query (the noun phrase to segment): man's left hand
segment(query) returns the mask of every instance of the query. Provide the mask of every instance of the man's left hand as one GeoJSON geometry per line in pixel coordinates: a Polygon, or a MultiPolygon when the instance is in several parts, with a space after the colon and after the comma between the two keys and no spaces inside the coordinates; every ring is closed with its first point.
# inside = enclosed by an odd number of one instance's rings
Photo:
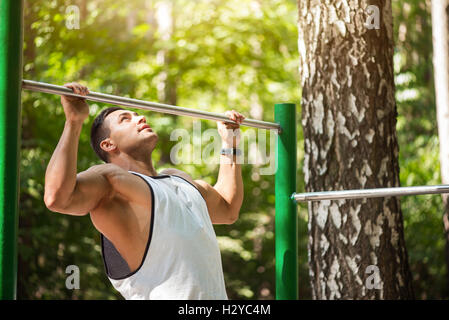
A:
{"type": "Polygon", "coordinates": [[[229,117],[229,119],[235,121],[236,123],[231,122],[219,121],[217,123],[218,131],[222,139],[222,147],[227,148],[234,148],[239,145],[240,137],[240,130],[239,128],[245,117],[241,114],[234,110],[229,111],[225,111],[225,115],[229,117]]]}

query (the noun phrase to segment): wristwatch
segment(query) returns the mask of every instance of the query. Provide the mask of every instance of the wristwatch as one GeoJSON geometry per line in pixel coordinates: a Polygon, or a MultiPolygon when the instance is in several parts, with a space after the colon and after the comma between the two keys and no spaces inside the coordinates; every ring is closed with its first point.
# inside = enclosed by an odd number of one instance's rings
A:
{"type": "Polygon", "coordinates": [[[234,148],[222,148],[221,151],[221,155],[235,155],[240,156],[242,152],[240,149],[234,148]]]}

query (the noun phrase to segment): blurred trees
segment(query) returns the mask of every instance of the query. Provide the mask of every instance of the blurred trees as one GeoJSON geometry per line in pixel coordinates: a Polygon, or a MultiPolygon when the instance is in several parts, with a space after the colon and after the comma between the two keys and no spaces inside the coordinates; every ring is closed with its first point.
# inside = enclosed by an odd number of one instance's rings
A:
{"type": "MultiPolygon", "coordinates": [[[[439,152],[441,179],[443,184],[449,184],[449,14],[449,0],[433,0],[431,4],[432,26],[433,52],[433,60],[437,118],[439,145],[440,152],[439,152]]],[[[446,244],[446,268],[449,268],[449,194],[442,195],[444,205],[443,222],[446,244]]],[[[449,287],[449,274],[447,274],[447,279],[446,286],[449,287]]]]}
{"type": "MultiPolygon", "coordinates": [[[[95,91],[154,101],[164,98],[161,92],[168,87],[175,88],[175,96],[165,93],[165,99],[182,106],[218,112],[235,109],[250,117],[272,121],[275,102],[299,102],[296,17],[295,1],[197,1],[177,0],[171,2],[173,18],[169,38],[163,31],[164,16],[156,17],[157,11],[169,1],[117,0],[73,1],[53,0],[44,2],[25,0],[24,78],[58,84],[79,80],[95,91]],[[81,12],[80,29],[66,28],[68,5],[77,5],[81,12]]],[[[23,92],[20,213],[18,299],[48,298],[59,299],[120,299],[104,274],[98,233],[93,227],[88,216],[72,217],[50,212],[43,203],[43,191],[45,168],[61,134],[65,118],[58,96],[28,92],[23,92]],[[80,268],[80,290],[65,289],[66,267],[73,264],[80,268]]],[[[223,265],[229,298],[261,299],[274,298],[274,177],[260,172],[266,165],[243,164],[246,200],[239,220],[235,225],[215,227],[222,251],[223,265]]],[[[199,122],[186,117],[177,117],[136,110],[147,115],[147,120],[160,136],[159,144],[153,155],[156,170],[176,166],[170,162],[170,149],[178,142],[169,140],[173,129],[182,128],[190,132],[199,122]]],[[[91,114],[81,134],[78,159],[78,172],[100,162],[89,146],[90,127],[95,115],[105,106],[90,102],[91,114]]],[[[216,181],[219,166],[208,164],[181,164],[176,167],[211,183],[216,181]]],[[[201,121],[202,130],[217,127],[213,121],[201,121]]],[[[301,260],[306,261],[305,249],[301,260]]],[[[267,155],[271,151],[267,143],[267,155]]]]}
{"type": "MultiPolygon", "coordinates": [[[[395,70],[396,96],[398,111],[397,131],[399,144],[400,175],[401,185],[429,185],[441,183],[438,133],[436,117],[435,94],[433,78],[432,49],[431,0],[397,0],[392,2],[395,42],[394,66],[395,70]]],[[[444,209],[441,196],[426,195],[414,197],[402,197],[401,202],[404,218],[405,235],[413,281],[413,285],[417,299],[437,299],[449,297],[449,289],[444,278],[448,271],[445,262],[445,247],[444,230],[442,220],[444,209]]]]}
{"type": "MultiPolygon", "coordinates": [[[[157,101],[162,72],[167,72],[176,84],[177,105],[219,112],[234,108],[253,118],[273,121],[274,102],[300,102],[297,39],[297,0],[275,0],[268,2],[257,0],[172,0],[175,26],[171,37],[166,41],[159,32],[154,10],[160,1],[128,0],[25,0],[24,78],[58,84],[78,80],[88,85],[91,90],[153,101],[157,101]],[[81,12],[80,29],[68,29],[66,8],[76,4],[81,12]],[[168,65],[157,60],[157,53],[163,50],[173,58],[168,65]]],[[[104,274],[100,250],[99,233],[92,227],[89,217],[70,217],[47,211],[43,201],[43,188],[45,169],[63,128],[64,114],[57,96],[23,91],[22,115],[21,185],[20,194],[18,299],[120,299],[104,274]],[[81,278],[80,290],[67,290],[65,268],[72,264],[79,266],[81,278]]],[[[430,11],[430,0],[393,0],[394,33],[396,42],[394,60],[398,118],[397,131],[400,149],[400,179],[402,185],[440,184],[438,145],[433,80],[430,11]]],[[[229,297],[247,299],[274,299],[274,176],[261,174],[262,165],[245,164],[242,171],[245,184],[245,200],[238,223],[230,226],[217,226],[216,230],[222,250],[223,265],[229,297]]],[[[406,241],[416,298],[449,298],[445,284],[444,245],[441,196],[428,196],[401,198],[406,241]]],[[[175,166],[169,162],[170,150],[177,141],[170,141],[170,132],[176,128],[184,128],[191,133],[195,121],[185,117],[175,117],[154,113],[145,113],[148,121],[161,137],[153,156],[157,170],[175,166]]],[[[299,211],[300,298],[311,298],[308,275],[307,254],[307,207],[301,204],[299,211]]],[[[100,162],[89,146],[89,131],[93,118],[105,105],[90,103],[92,113],[81,135],[78,160],[78,172],[100,162]]],[[[176,167],[211,183],[215,182],[218,166],[206,164],[181,165],[176,167]]],[[[298,191],[304,190],[302,171],[303,149],[298,147],[298,191]]],[[[215,122],[201,121],[202,129],[215,128],[215,122]]],[[[300,136],[299,146],[303,145],[301,125],[298,121],[300,136]]]]}

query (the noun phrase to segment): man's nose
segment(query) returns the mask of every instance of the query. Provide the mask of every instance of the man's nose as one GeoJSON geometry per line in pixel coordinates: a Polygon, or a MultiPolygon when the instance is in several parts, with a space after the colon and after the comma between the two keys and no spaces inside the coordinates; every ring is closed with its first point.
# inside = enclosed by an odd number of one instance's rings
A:
{"type": "Polygon", "coordinates": [[[142,123],[146,123],[146,119],[145,116],[141,115],[143,116],[138,116],[137,118],[137,122],[138,124],[142,123]]]}

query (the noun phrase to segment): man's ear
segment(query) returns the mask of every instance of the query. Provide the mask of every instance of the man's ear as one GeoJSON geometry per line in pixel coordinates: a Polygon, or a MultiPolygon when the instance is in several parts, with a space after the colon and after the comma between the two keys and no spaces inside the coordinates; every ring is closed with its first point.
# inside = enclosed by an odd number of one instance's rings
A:
{"type": "Polygon", "coordinates": [[[101,149],[107,152],[109,152],[113,151],[117,149],[117,147],[113,140],[112,140],[109,138],[108,138],[101,141],[100,146],[101,149]]]}

